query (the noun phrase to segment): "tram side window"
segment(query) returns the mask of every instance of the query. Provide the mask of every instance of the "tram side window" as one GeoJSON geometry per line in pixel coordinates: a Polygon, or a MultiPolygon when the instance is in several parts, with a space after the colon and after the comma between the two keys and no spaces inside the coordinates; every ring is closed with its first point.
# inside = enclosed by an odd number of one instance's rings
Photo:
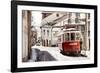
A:
{"type": "Polygon", "coordinates": [[[69,38],[68,33],[66,33],[65,36],[65,41],[68,41],[69,40],[68,36],[69,38]]]}
{"type": "Polygon", "coordinates": [[[71,33],[71,40],[75,40],[75,33],[71,33]]]}
{"type": "Polygon", "coordinates": [[[70,40],[70,36],[68,32],[67,35],[67,40],[70,40]]]}

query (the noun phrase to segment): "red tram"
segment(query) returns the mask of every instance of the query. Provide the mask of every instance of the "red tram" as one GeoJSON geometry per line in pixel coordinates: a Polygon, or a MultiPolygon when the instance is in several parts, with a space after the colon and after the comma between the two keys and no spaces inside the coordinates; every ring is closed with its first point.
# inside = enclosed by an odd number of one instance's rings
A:
{"type": "Polygon", "coordinates": [[[82,44],[81,46],[82,38],[82,36],[81,31],[77,30],[74,28],[68,28],[70,29],[65,29],[61,32],[62,33],[58,35],[58,46],[63,54],[75,54],[75,55],[80,53],[81,49],[82,44]]]}

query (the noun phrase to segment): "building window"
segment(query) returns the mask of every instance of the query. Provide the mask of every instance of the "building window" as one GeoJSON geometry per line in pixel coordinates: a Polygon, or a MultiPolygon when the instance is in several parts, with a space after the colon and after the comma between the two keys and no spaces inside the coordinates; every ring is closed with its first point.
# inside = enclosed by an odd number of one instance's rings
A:
{"type": "Polygon", "coordinates": [[[49,44],[48,39],[46,39],[46,43],[47,45],[45,46],[48,46],[48,42],[49,44]]]}
{"type": "Polygon", "coordinates": [[[80,23],[79,18],[75,18],[75,23],[79,23],[79,21],[80,23]]]}
{"type": "Polygon", "coordinates": [[[42,38],[42,47],[44,44],[44,40],[42,38]]]}
{"type": "Polygon", "coordinates": [[[88,25],[90,25],[90,21],[88,21],[88,25]]]}
{"type": "Polygon", "coordinates": [[[90,37],[90,31],[88,31],[88,37],[90,37]]]}
{"type": "Polygon", "coordinates": [[[83,26],[85,25],[81,26],[81,31],[85,31],[85,26],[83,26]]]}
{"type": "Polygon", "coordinates": [[[68,14],[68,23],[69,23],[73,22],[71,20],[72,13],[70,11],[68,14]]]}
{"type": "Polygon", "coordinates": [[[71,19],[68,19],[68,23],[71,23],[71,19]]]}
{"type": "Polygon", "coordinates": [[[90,31],[90,21],[88,21],[88,31],[90,31]]]}
{"type": "Polygon", "coordinates": [[[75,23],[79,23],[80,22],[79,17],[80,17],[80,13],[76,13],[75,23]]]}
{"type": "Polygon", "coordinates": [[[45,39],[44,41],[44,47],[45,45],[45,39]]]}
{"type": "Polygon", "coordinates": [[[45,34],[45,30],[43,30],[44,36],[45,34]]]}
{"type": "Polygon", "coordinates": [[[69,16],[70,19],[72,15],[72,14],[70,11],[69,16]]]}
{"type": "Polygon", "coordinates": [[[76,13],[76,18],[79,18],[80,17],[80,13],[76,13]]]}
{"type": "Polygon", "coordinates": [[[90,13],[88,13],[88,19],[90,19],[90,13]]]}
{"type": "Polygon", "coordinates": [[[49,40],[49,46],[51,46],[51,40],[49,40]]]}
{"type": "Polygon", "coordinates": [[[47,34],[49,37],[49,30],[47,30],[47,34]]]}

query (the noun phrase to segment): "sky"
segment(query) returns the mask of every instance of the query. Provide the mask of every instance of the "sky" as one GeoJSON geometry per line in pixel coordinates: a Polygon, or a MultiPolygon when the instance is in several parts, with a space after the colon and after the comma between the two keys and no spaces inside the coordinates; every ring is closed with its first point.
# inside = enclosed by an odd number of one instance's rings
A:
{"type": "Polygon", "coordinates": [[[41,35],[41,29],[39,27],[41,26],[42,16],[41,12],[39,11],[32,11],[32,20],[31,24],[33,27],[34,25],[36,29],[38,33],[37,32],[37,37],[40,37],[41,35]]]}

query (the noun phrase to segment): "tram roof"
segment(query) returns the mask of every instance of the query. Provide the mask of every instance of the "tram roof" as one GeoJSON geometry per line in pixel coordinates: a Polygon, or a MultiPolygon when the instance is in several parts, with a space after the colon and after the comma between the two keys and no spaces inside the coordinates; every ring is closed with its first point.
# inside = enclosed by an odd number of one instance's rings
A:
{"type": "Polygon", "coordinates": [[[81,31],[80,31],[75,28],[71,28],[67,29],[63,29],[61,32],[59,32],[57,36],[64,35],[62,34],[69,33],[81,33],[81,31]]]}

